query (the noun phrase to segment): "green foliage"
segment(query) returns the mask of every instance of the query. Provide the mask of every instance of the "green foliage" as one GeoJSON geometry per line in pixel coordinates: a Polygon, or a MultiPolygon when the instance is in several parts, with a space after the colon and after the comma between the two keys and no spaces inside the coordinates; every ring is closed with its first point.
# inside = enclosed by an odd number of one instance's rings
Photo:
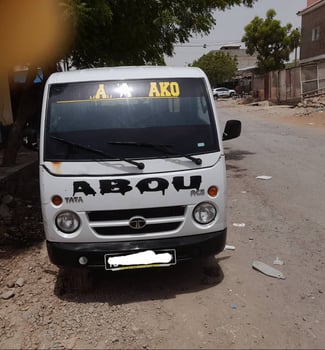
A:
{"type": "Polygon", "coordinates": [[[154,0],[61,0],[64,13],[66,19],[74,30],[75,34],[67,59],[72,65],[78,68],[95,66],[116,65],[164,64],[164,54],[172,56],[175,43],[186,43],[195,34],[208,34],[215,23],[213,11],[217,9],[222,10],[235,5],[251,6],[257,0],[184,0],[178,1],[166,0],[162,1],[154,0]]]}
{"type": "Polygon", "coordinates": [[[192,66],[201,68],[206,74],[212,86],[216,86],[221,84],[234,78],[237,68],[237,58],[231,56],[227,53],[220,51],[215,51],[204,55],[197,60],[192,63],[192,66]]]}
{"type": "Polygon", "coordinates": [[[112,23],[112,18],[113,14],[107,0],[65,0],[60,3],[63,10],[63,15],[65,19],[70,25],[70,29],[73,34],[72,44],[66,58],[72,66],[79,68],[83,68],[91,66],[97,66],[104,65],[108,55],[108,45],[109,41],[107,33],[112,23]]]}
{"type": "Polygon", "coordinates": [[[275,10],[271,9],[267,11],[265,20],[256,16],[245,28],[245,34],[241,40],[246,44],[246,52],[251,55],[257,53],[258,69],[260,73],[263,73],[275,70],[283,69],[285,66],[285,62],[289,60],[290,53],[300,45],[300,32],[296,29],[292,29],[292,25],[290,23],[284,26],[281,26],[281,22],[275,19],[276,14],[275,10]]]}

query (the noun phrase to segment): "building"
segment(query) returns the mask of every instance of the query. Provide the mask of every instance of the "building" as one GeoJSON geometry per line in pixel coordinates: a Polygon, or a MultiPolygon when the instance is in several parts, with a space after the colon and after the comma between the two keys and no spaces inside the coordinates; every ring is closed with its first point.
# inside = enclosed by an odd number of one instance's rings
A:
{"type": "Polygon", "coordinates": [[[229,84],[224,84],[230,87],[238,87],[238,93],[246,92],[250,92],[251,88],[251,82],[252,74],[253,70],[257,67],[257,57],[255,54],[251,56],[252,55],[247,54],[245,48],[241,48],[241,45],[224,45],[218,50],[213,50],[212,52],[220,51],[228,54],[232,57],[237,57],[237,71],[233,81],[229,84]]]}
{"type": "Polygon", "coordinates": [[[256,67],[256,63],[257,59],[256,55],[252,55],[252,56],[246,53],[246,49],[240,47],[242,46],[238,45],[225,45],[220,48],[220,51],[227,53],[232,57],[236,57],[237,59],[237,70],[240,71],[247,69],[247,68],[256,67]]]}
{"type": "Polygon", "coordinates": [[[302,90],[302,95],[325,93],[325,20],[324,22],[325,15],[325,0],[307,0],[307,7],[297,13],[302,18],[301,22],[302,32],[302,39],[300,51],[301,74],[302,90]]]}

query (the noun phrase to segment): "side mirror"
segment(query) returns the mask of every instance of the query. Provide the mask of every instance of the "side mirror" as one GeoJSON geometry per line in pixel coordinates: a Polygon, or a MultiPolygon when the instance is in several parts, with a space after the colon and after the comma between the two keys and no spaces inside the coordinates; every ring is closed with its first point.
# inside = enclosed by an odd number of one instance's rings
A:
{"type": "Polygon", "coordinates": [[[225,128],[223,134],[223,142],[224,140],[228,140],[239,137],[241,133],[241,122],[238,120],[228,120],[225,126],[225,128]]]}
{"type": "Polygon", "coordinates": [[[23,130],[22,141],[22,142],[25,147],[34,151],[38,151],[39,149],[39,135],[37,130],[31,127],[27,127],[23,130]]]}

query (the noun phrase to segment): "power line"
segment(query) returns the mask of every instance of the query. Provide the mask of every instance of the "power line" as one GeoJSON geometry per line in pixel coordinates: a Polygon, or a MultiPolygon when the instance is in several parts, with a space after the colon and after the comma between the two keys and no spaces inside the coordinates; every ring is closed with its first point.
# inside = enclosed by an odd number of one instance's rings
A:
{"type": "Polygon", "coordinates": [[[225,45],[229,45],[236,44],[241,45],[242,43],[242,42],[238,40],[233,40],[235,41],[229,41],[215,42],[211,42],[211,44],[206,42],[197,43],[179,44],[174,45],[174,47],[190,48],[197,47],[203,47],[203,48],[216,46],[225,45]]]}

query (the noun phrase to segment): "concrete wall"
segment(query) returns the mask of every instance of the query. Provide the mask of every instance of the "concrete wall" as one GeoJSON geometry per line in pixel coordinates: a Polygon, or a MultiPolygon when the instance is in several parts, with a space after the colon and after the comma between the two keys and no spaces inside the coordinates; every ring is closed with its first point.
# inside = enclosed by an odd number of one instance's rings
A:
{"type": "Polygon", "coordinates": [[[253,77],[252,84],[253,96],[261,100],[269,100],[276,103],[295,103],[301,100],[301,78],[300,67],[294,67],[296,68],[287,69],[279,71],[274,71],[262,76],[257,75],[253,77]]]}

